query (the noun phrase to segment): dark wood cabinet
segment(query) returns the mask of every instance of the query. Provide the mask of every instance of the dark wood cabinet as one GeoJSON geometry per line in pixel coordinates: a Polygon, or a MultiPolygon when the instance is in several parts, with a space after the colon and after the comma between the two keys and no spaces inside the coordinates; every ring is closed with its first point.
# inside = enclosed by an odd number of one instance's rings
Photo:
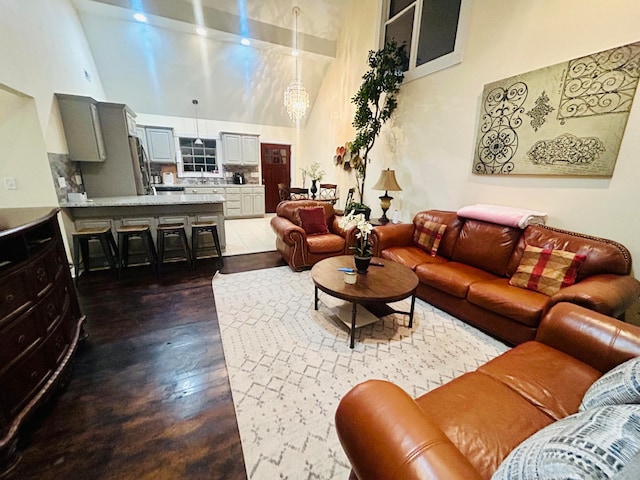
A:
{"type": "Polygon", "coordinates": [[[36,408],[49,398],[69,377],[72,359],[82,332],[85,318],[80,311],[63,244],[57,217],[58,208],[26,208],[22,209],[0,209],[0,473],[11,466],[16,457],[16,447],[20,426],[36,408]]]}

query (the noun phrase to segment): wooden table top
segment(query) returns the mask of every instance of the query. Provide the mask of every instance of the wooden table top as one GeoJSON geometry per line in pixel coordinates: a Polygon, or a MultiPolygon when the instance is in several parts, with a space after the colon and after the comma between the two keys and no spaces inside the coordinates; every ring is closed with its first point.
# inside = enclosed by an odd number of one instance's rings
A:
{"type": "Polygon", "coordinates": [[[344,255],[325,259],[315,264],[311,270],[311,275],[315,285],[322,291],[337,298],[357,303],[376,302],[387,303],[402,300],[414,292],[418,285],[418,277],[410,268],[395,262],[374,257],[373,262],[383,263],[384,267],[370,266],[366,274],[356,274],[357,280],[355,284],[345,284],[344,279],[344,273],[337,268],[355,268],[353,255],[344,255]]]}

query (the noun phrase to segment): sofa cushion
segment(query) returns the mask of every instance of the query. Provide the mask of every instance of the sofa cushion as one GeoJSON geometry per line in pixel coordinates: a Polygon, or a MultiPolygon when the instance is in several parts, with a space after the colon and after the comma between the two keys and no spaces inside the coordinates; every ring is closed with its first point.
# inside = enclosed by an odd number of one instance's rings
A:
{"type": "Polygon", "coordinates": [[[584,394],[594,382],[601,376],[601,372],[587,364],[578,360],[563,352],[538,342],[531,341],[522,344],[480,366],[477,371],[489,376],[510,388],[553,419],[558,420],[572,414],[576,413],[584,394]]]}
{"type": "Polygon", "coordinates": [[[527,245],[521,258],[520,263],[509,282],[513,286],[530,289],[551,296],[557,293],[560,289],[574,284],[581,264],[585,260],[585,255],[579,255],[573,252],[543,248],[527,245]]]}
{"type": "Polygon", "coordinates": [[[305,231],[307,235],[324,234],[329,232],[324,214],[324,209],[321,207],[309,207],[305,208],[301,208],[297,210],[300,220],[300,225],[305,231]]]}
{"type": "Polygon", "coordinates": [[[585,479],[583,480],[613,478],[640,450],[640,405],[619,405],[601,407],[572,415],[546,427],[528,439],[511,452],[492,477],[492,480],[520,480],[548,478],[585,479]]]}
{"type": "Polygon", "coordinates": [[[489,281],[477,282],[470,285],[468,290],[466,299],[470,303],[525,325],[536,328],[539,324],[546,306],[549,301],[549,297],[540,293],[509,285],[509,280],[505,278],[500,278],[489,281]]]}
{"type": "Polygon", "coordinates": [[[464,219],[458,217],[456,212],[436,210],[427,210],[429,211],[418,212],[413,219],[414,226],[424,221],[428,220],[433,222],[447,225],[438,250],[438,254],[448,259],[451,258],[454,248],[459,236],[460,231],[464,223],[464,219]]]}
{"type": "Polygon", "coordinates": [[[582,411],[601,406],[623,404],[640,404],[640,357],[635,357],[619,365],[602,376],[593,384],[585,394],[580,406],[580,410],[582,411]]]}
{"type": "Polygon", "coordinates": [[[345,249],[345,239],[338,235],[329,233],[322,235],[311,235],[307,237],[307,244],[309,252],[316,254],[332,253],[337,252],[343,252],[345,249]]]}
{"type": "Polygon", "coordinates": [[[527,438],[552,422],[551,418],[507,386],[484,374],[476,372],[471,372],[458,377],[420,397],[415,400],[425,413],[445,434],[464,456],[478,471],[482,478],[488,479],[508,454],[527,438]]]}
{"type": "Polygon", "coordinates": [[[447,262],[445,263],[427,263],[416,266],[415,272],[421,282],[458,298],[466,298],[469,286],[476,282],[494,280],[496,276],[485,271],[466,264],[455,262],[447,262]]]}
{"type": "Polygon", "coordinates": [[[632,262],[628,249],[615,241],[544,226],[528,226],[525,230],[523,237],[528,245],[544,247],[575,252],[587,256],[578,273],[578,282],[587,277],[594,275],[608,273],[620,275],[628,275],[631,271],[632,262]]]}
{"type": "Polygon", "coordinates": [[[433,257],[435,257],[437,253],[442,237],[446,229],[447,225],[434,222],[424,219],[420,219],[415,225],[413,240],[415,244],[433,257]]]}
{"type": "Polygon", "coordinates": [[[425,263],[445,263],[448,261],[440,256],[432,257],[422,249],[417,247],[391,247],[382,251],[381,257],[385,259],[394,261],[402,264],[413,270],[419,265],[425,263]]]}
{"type": "Polygon", "coordinates": [[[476,267],[499,276],[506,276],[507,266],[516,245],[522,233],[521,229],[468,219],[464,223],[455,246],[451,259],[455,261],[476,267]]]}

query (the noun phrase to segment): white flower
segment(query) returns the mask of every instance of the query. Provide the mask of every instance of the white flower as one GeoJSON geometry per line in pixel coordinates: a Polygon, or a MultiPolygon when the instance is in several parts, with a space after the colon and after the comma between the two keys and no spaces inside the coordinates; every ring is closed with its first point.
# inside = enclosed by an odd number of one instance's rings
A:
{"type": "Polygon", "coordinates": [[[368,237],[374,227],[366,220],[364,214],[354,214],[353,210],[341,218],[338,223],[339,227],[344,230],[348,229],[355,226],[358,231],[355,235],[358,240],[358,247],[353,247],[360,256],[364,256],[370,252],[370,246],[368,242],[368,237]]]}

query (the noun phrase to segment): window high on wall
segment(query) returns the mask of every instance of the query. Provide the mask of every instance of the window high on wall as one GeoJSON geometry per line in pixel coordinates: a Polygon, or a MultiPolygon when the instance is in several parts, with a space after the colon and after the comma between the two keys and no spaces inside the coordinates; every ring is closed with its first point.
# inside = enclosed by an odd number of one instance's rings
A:
{"type": "Polygon", "coordinates": [[[383,16],[382,41],[394,40],[400,44],[406,43],[409,62],[404,80],[409,81],[445,68],[460,62],[462,57],[462,49],[464,42],[470,10],[471,0],[384,0],[382,12],[383,16]]]}

